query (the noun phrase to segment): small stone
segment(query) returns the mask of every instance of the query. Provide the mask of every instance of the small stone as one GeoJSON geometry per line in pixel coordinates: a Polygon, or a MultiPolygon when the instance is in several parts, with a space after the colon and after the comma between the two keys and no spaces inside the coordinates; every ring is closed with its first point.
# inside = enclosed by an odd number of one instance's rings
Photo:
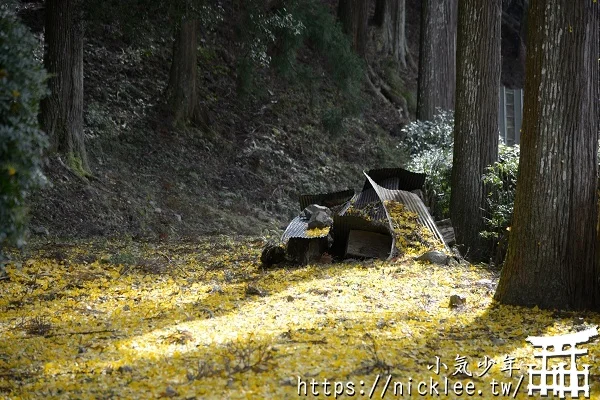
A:
{"type": "Polygon", "coordinates": [[[174,397],[179,395],[177,391],[170,386],[167,386],[167,387],[163,393],[160,395],[163,397],[174,397]]]}
{"type": "Polygon", "coordinates": [[[449,304],[450,308],[455,308],[463,305],[466,303],[466,299],[464,296],[458,295],[453,295],[450,297],[450,301],[449,304]]]}
{"type": "Polygon", "coordinates": [[[34,234],[44,236],[49,236],[49,231],[46,227],[42,226],[35,226],[31,228],[31,229],[34,234]]]}
{"type": "Polygon", "coordinates": [[[417,261],[428,261],[434,264],[443,265],[447,265],[450,258],[449,256],[440,251],[435,250],[429,251],[414,259],[417,261]]]}
{"type": "Polygon", "coordinates": [[[125,305],[123,308],[123,311],[130,311],[130,307],[129,305],[125,305]]]}

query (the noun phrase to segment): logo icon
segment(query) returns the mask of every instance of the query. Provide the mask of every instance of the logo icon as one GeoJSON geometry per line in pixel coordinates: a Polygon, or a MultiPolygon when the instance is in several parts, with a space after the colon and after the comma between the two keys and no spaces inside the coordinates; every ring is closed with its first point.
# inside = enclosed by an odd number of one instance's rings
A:
{"type": "Polygon", "coordinates": [[[553,396],[563,399],[567,393],[573,398],[578,397],[582,391],[585,398],[589,398],[589,364],[583,364],[580,370],[577,365],[577,357],[587,354],[588,349],[578,349],[576,345],[586,343],[593,337],[598,335],[597,326],[576,333],[557,336],[534,337],[530,336],[525,339],[535,347],[542,347],[541,352],[534,353],[534,357],[542,359],[541,369],[535,369],[536,365],[528,365],[529,382],[527,387],[529,397],[538,391],[541,396],[547,396],[551,392],[553,396]],[[564,360],[549,368],[548,361],[554,358],[563,358],[564,360]],[[533,381],[540,382],[537,384],[533,381]]]}

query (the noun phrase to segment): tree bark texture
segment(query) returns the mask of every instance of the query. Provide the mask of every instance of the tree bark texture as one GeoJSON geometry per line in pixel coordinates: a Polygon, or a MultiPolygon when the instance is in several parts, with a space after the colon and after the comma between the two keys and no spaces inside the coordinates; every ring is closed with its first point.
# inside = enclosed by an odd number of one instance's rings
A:
{"type": "Polygon", "coordinates": [[[462,246],[463,253],[471,260],[482,260],[489,255],[489,250],[479,234],[484,225],[484,211],[486,207],[485,193],[482,178],[485,168],[497,160],[499,131],[498,120],[500,74],[500,48],[501,0],[460,0],[458,14],[456,109],[455,114],[453,164],[451,183],[451,198],[450,211],[455,230],[457,243],[462,246]]]}
{"type": "Polygon", "coordinates": [[[339,0],[338,7],[338,16],[342,24],[345,33],[351,38],[352,46],[356,53],[363,57],[365,56],[368,34],[369,0],[339,0]]]}
{"type": "Polygon", "coordinates": [[[89,170],[88,158],[85,147],[83,125],[83,30],[80,5],[79,0],[47,0],[45,10],[45,48],[44,65],[50,76],[48,83],[50,95],[41,102],[41,123],[44,129],[49,136],[52,150],[67,155],[71,164],[76,163],[85,172],[89,170]]]}
{"type": "Polygon", "coordinates": [[[406,40],[405,26],[406,12],[405,0],[379,0],[383,9],[381,16],[381,21],[383,45],[383,51],[390,55],[404,67],[406,67],[408,46],[406,40]]]}
{"type": "Polygon", "coordinates": [[[174,119],[174,124],[183,123],[196,119],[196,115],[199,109],[198,105],[197,90],[197,32],[198,24],[196,19],[184,19],[181,24],[177,32],[173,47],[173,55],[169,79],[169,83],[167,93],[168,103],[174,119]]]}
{"type": "Polygon", "coordinates": [[[456,45],[457,23],[457,0],[423,0],[421,7],[421,25],[420,50],[417,107],[417,120],[432,120],[438,108],[445,110],[454,110],[456,79],[456,45]]]}
{"type": "Polygon", "coordinates": [[[595,259],[597,207],[597,154],[599,119],[598,59],[599,51],[600,3],[590,1],[552,0],[531,1],[528,20],[524,116],[520,161],[513,220],[507,257],[495,298],[502,303],[545,308],[576,309],[599,309],[599,264],[595,259]]]}

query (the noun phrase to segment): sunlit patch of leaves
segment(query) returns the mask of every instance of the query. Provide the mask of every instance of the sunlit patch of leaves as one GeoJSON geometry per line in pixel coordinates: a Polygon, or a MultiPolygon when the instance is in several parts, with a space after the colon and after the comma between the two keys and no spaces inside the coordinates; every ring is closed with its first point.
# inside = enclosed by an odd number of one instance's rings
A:
{"type": "MultiPolygon", "coordinates": [[[[6,268],[9,279],[1,282],[0,313],[0,362],[0,387],[10,388],[10,397],[50,398],[66,393],[79,398],[120,398],[127,399],[171,397],[190,398],[237,398],[240,392],[248,398],[289,398],[296,392],[293,384],[282,384],[281,377],[315,377],[342,380],[372,379],[374,374],[401,372],[415,379],[427,378],[427,366],[438,356],[449,366],[459,352],[475,363],[484,354],[500,362],[506,353],[517,357],[523,364],[534,360],[525,337],[566,333],[600,323],[598,314],[553,314],[545,311],[493,305],[492,300],[497,274],[484,267],[466,264],[438,265],[415,262],[409,254],[392,261],[350,262],[325,266],[313,264],[298,268],[264,270],[259,259],[264,241],[208,239],[197,243],[160,245],[111,242],[73,245],[61,248],[67,262],[60,262],[32,249],[24,261],[15,256],[6,268]],[[128,274],[121,274],[122,265],[106,262],[112,254],[126,250],[138,255],[138,260],[155,259],[170,267],[162,274],[144,273],[134,265],[128,274]],[[73,261],[80,254],[89,253],[92,248],[98,259],[88,264],[73,261]],[[448,306],[451,295],[465,296],[466,302],[459,310],[448,306]],[[250,286],[268,292],[268,297],[246,293],[250,286]],[[211,270],[207,265],[222,265],[211,270]]],[[[595,366],[600,343],[591,341],[585,362],[595,366]]],[[[507,379],[497,368],[484,381],[507,379]]],[[[600,389],[597,383],[591,382],[594,393],[600,389]]]]}
{"type": "Polygon", "coordinates": [[[183,345],[194,340],[192,333],[186,330],[182,330],[178,329],[177,331],[170,334],[161,336],[160,338],[162,342],[168,344],[172,344],[183,345]]]}

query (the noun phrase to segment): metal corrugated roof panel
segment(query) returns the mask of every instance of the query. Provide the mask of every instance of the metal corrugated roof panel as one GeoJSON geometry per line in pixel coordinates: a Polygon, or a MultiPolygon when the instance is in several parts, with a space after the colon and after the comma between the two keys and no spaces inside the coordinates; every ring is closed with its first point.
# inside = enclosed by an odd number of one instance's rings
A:
{"type": "MultiPolygon", "coordinates": [[[[381,186],[388,189],[409,191],[421,189],[425,182],[426,174],[422,173],[415,173],[402,168],[384,168],[380,169],[374,169],[367,172],[368,176],[376,183],[381,186]]],[[[371,187],[367,179],[363,187],[363,191],[371,187]]]]}
{"type": "Polygon", "coordinates": [[[318,194],[312,195],[305,194],[301,195],[299,199],[301,210],[304,210],[308,206],[312,204],[316,204],[324,206],[330,208],[341,205],[349,201],[354,195],[354,190],[350,189],[329,193],[318,194]]]}
{"type": "Polygon", "coordinates": [[[443,237],[426,207],[422,201],[416,194],[402,190],[393,190],[387,189],[378,185],[370,179],[369,175],[365,173],[367,180],[372,186],[380,198],[384,201],[396,201],[404,204],[408,210],[416,214],[417,214],[419,223],[429,228],[438,240],[447,247],[443,237]]]}
{"type": "Polygon", "coordinates": [[[326,237],[330,230],[318,230],[323,234],[309,234],[308,225],[308,219],[301,216],[296,216],[290,223],[283,234],[281,240],[285,244],[291,238],[295,238],[312,239],[326,237]]]}

